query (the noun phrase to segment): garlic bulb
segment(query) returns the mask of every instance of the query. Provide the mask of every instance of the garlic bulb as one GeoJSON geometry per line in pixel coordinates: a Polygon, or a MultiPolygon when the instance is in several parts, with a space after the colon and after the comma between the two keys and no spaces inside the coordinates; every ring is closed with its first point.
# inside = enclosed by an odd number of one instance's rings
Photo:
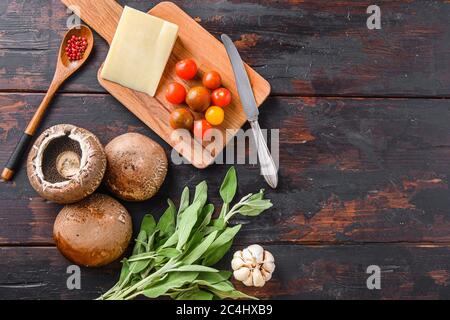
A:
{"type": "Polygon", "coordinates": [[[232,269],[234,270],[233,274],[235,279],[242,282],[247,286],[251,286],[260,287],[264,286],[266,282],[270,280],[275,269],[274,257],[270,252],[265,250],[259,245],[254,244],[243,250],[236,251],[231,262],[232,269]]]}

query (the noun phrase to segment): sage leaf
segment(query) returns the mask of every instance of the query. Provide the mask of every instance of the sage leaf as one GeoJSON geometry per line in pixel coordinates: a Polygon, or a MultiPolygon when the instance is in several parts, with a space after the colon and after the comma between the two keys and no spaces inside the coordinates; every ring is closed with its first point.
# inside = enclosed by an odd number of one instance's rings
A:
{"type": "Polygon", "coordinates": [[[215,240],[211,245],[208,250],[207,253],[213,252],[215,250],[232,240],[233,240],[238,231],[241,229],[242,225],[237,225],[235,226],[226,228],[215,240]]]}
{"type": "Polygon", "coordinates": [[[142,231],[142,230],[146,232],[148,236],[149,235],[152,234],[155,230],[156,226],[156,222],[154,218],[151,214],[146,214],[143,218],[142,223],[141,221],[141,226],[140,230],[142,231]]]}
{"type": "Polygon", "coordinates": [[[160,236],[162,237],[169,236],[173,234],[175,230],[175,220],[176,208],[173,202],[169,199],[167,201],[169,206],[160,218],[158,223],[156,227],[156,229],[160,231],[160,236]]]}
{"type": "Polygon", "coordinates": [[[141,260],[133,262],[130,263],[130,271],[132,274],[136,274],[139,273],[145,269],[150,263],[150,259],[146,260],[141,260]]]}
{"type": "Polygon", "coordinates": [[[214,296],[212,293],[196,288],[196,289],[191,290],[184,292],[183,292],[176,297],[177,300],[212,300],[214,296]]]}
{"type": "Polygon", "coordinates": [[[148,252],[144,253],[138,254],[131,256],[128,260],[128,262],[133,262],[137,261],[144,260],[154,259],[156,256],[157,255],[153,252],[146,253],[148,252]]]}
{"type": "Polygon", "coordinates": [[[188,207],[182,215],[179,226],[178,233],[178,240],[176,248],[177,250],[181,250],[188,240],[190,236],[192,230],[196,223],[198,216],[198,211],[200,210],[200,206],[201,202],[195,202],[188,207]]]}
{"type": "Polygon", "coordinates": [[[213,220],[213,221],[212,225],[218,229],[219,230],[223,230],[225,228],[226,224],[224,218],[220,217],[217,219],[213,220]]]}
{"type": "Polygon", "coordinates": [[[210,204],[206,204],[208,205],[204,206],[201,212],[199,222],[198,228],[201,229],[208,225],[210,223],[212,216],[214,212],[214,205],[210,204]]]}
{"type": "Polygon", "coordinates": [[[231,206],[227,203],[223,203],[219,216],[219,218],[222,218],[223,219],[229,211],[229,206],[231,206]]]}
{"type": "Polygon", "coordinates": [[[168,276],[161,280],[156,283],[149,288],[145,289],[143,292],[144,295],[149,298],[155,298],[165,294],[171,289],[178,288],[182,286],[187,283],[191,283],[195,280],[198,275],[198,272],[185,272],[181,273],[169,273],[168,276]]]}
{"type": "Polygon", "coordinates": [[[141,230],[139,233],[137,239],[136,237],[136,242],[132,252],[132,256],[133,255],[139,254],[146,251],[147,239],[147,233],[145,230],[141,230]]]}
{"type": "Polygon", "coordinates": [[[232,273],[233,272],[227,271],[220,271],[216,273],[206,272],[202,272],[198,274],[197,280],[205,281],[210,283],[212,284],[220,282],[227,280],[231,277],[232,273]]]}
{"type": "Polygon", "coordinates": [[[184,264],[191,264],[198,260],[208,249],[215,239],[216,235],[217,235],[217,231],[216,231],[207,236],[201,243],[197,246],[182,260],[184,264]]]}
{"type": "Polygon", "coordinates": [[[192,251],[196,247],[201,244],[202,241],[205,235],[203,230],[194,230],[191,234],[190,238],[189,239],[184,248],[184,251],[186,254],[192,251]]]}
{"type": "Polygon", "coordinates": [[[189,188],[187,187],[186,186],[183,190],[181,197],[179,206],[178,215],[181,215],[184,211],[189,205],[189,188]]]}
{"type": "Polygon", "coordinates": [[[181,254],[181,251],[178,250],[174,248],[163,248],[159,250],[158,250],[157,254],[164,257],[170,258],[174,258],[181,254]]]}
{"type": "Polygon", "coordinates": [[[119,280],[119,284],[122,284],[125,280],[127,277],[129,273],[129,263],[127,259],[123,259],[122,262],[122,266],[120,275],[119,280]]]}
{"type": "Polygon", "coordinates": [[[156,235],[156,231],[148,237],[146,248],[147,252],[148,252],[152,251],[154,243],[155,235],[156,235]]]}
{"type": "Polygon", "coordinates": [[[203,280],[199,280],[197,279],[193,282],[196,284],[200,286],[205,286],[209,288],[207,289],[213,289],[224,292],[230,292],[235,290],[234,286],[233,285],[230,281],[227,280],[219,282],[214,283],[210,283],[210,282],[203,280]]]}
{"type": "Polygon", "coordinates": [[[202,262],[205,266],[210,266],[214,265],[220,261],[223,257],[230,249],[233,243],[233,240],[230,240],[230,241],[224,244],[213,251],[210,252],[206,255],[205,253],[205,257],[202,262]]]}
{"type": "Polygon", "coordinates": [[[175,245],[178,241],[178,233],[177,231],[171,235],[164,243],[161,247],[162,248],[170,247],[175,245]]]}
{"type": "Polygon", "coordinates": [[[133,249],[132,254],[133,255],[148,251],[148,240],[147,236],[153,234],[153,231],[154,233],[156,227],[156,223],[153,216],[150,214],[146,214],[142,219],[140,231],[136,240],[136,243],[133,249]]]}
{"type": "Polygon", "coordinates": [[[228,171],[220,188],[219,192],[222,199],[224,203],[228,204],[231,203],[236,193],[237,189],[237,181],[236,172],[234,167],[231,167],[228,171]]]}
{"type": "Polygon", "coordinates": [[[203,265],[210,266],[215,264],[222,259],[222,258],[230,248],[232,244],[233,240],[235,236],[242,226],[243,225],[237,225],[231,228],[226,228],[216,239],[211,245],[207,251],[204,255],[204,259],[202,261],[203,265]]]}
{"type": "Polygon", "coordinates": [[[265,191],[264,189],[260,189],[260,191],[258,193],[254,194],[247,199],[249,200],[262,200],[264,196],[264,191],[265,191]]]}
{"type": "Polygon", "coordinates": [[[201,265],[184,265],[168,271],[171,272],[213,272],[218,272],[218,270],[216,269],[201,265]]]}
{"type": "Polygon", "coordinates": [[[203,181],[197,185],[195,189],[195,191],[193,203],[197,203],[199,204],[199,208],[203,208],[204,204],[205,205],[207,198],[207,185],[206,181],[203,181]]]}
{"type": "Polygon", "coordinates": [[[211,288],[210,291],[216,296],[221,299],[248,299],[259,300],[255,297],[253,297],[241,292],[236,290],[232,291],[224,291],[218,290],[211,288]]]}
{"type": "Polygon", "coordinates": [[[243,205],[240,209],[239,207],[238,213],[244,216],[256,216],[263,212],[264,211],[272,207],[272,203],[268,200],[261,200],[255,199],[257,200],[252,200],[243,204],[243,205]]]}

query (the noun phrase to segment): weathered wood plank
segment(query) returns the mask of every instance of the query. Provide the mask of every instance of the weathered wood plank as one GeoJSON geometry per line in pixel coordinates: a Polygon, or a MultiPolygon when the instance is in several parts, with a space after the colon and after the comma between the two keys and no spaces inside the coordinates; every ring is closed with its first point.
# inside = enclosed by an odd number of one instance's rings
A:
{"type": "MultiPolygon", "coordinates": [[[[398,99],[350,99],[272,98],[266,103],[271,105],[271,112],[264,112],[264,105],[261,110],[261,127],[280,130],[280,184],[278,190],[267,190],[267,194],[274,202],[275,207],[258,218],[240,218],[235,221],[246,224],[239,236],[240,243],[269,242],[325,243],[421,241],[450,242],[450,193],[448,186],[450,167],[450,107],[446,100],[398,99]]],[[[0,183],[0,244],[52,244],[51,233],[53,221],[60,207],[39,198],[29,184],[24,170],[20,170],[13,183],[0,183]]],[[[108,94],[91,95],[65,94],[57,97],[41,129],[60,123],[71,123],[85,128],[97,134],[104,144],[121,133],[136,131],[152,137],[162,144],[169,155],[170,148],[108,94]]],[[[210,184],[210,200],[219,205],[217,190],[228,166],[215,165],[205,170],[198,170],[189,165],[178,166],[171,163],[168,177],[157,197],[143,203],[124,203],[132,214],[136,227],[143,215],[149,211],[159,215],[164,208],[166,196],[177,200],[185,184],[192,186],[204,179],[210,184]]],[[[5,163],[22,130],[42,96],[38,94],[1,94],[0,101],[0,163],[5,163]]],[[[258,167],[248,164],[237,166],[240,183],[239,196],[267,187],[262,178],[258,177],[258,167]]]]}
{"type": "MultiPolygon", "coordinates": [[[[247,288],[235,282],[240,290],[263,299],[442,299],[450,299],[450,246],[377,245],[353,246],[284,246],[274,245],[265,247],[274,254],[276,261],[276,268],[273,279],[261,289],[247,288]],[[366,271],[369,265],[378,265],[381,269],[381,290],[367,290],[366,282],[369,275],[366,271]]],[[[61,256],[56,248],[48,247],[27,248],[23,247],[1,247],[0,252],[0,299],[93,299],[110,288],[118,278],[119,263],[98,269],[81,268],[81,290],[68,290],[66,284],[68,275],[65,271],[71,263],[61,256]]],[[[220,268],[228,270],[231,253],[220,264],[220,268]]]]}
{"type": "MultiPolygon", "coordinates": [[[[366,26],[366,8],[373,2],[360,0],[354,1],[318,1],[314,0],[298,1],[227,1],[210,0],[206,1],[174,1],[217,37],[224,32],[230,34],[239,47],[245,60],[271,82],[274,94],[379,96],[450,96],[450,27],[447,20],[450,15],[450,4],[445,0],[378,1],[382,14],[382,30],[368,30],[366,26]]],[[[0,90],[46,90],[53,74],[55,57],[69,15],[60,0],[21,1],[17,0],[4,0],[0,5],[0,90]]],[[[96,50],[91,62],[82,72],[69,81],[62,90],[102,92],[95,75],[107,52],[106,43],[96,36],[96,50]]],[[[158,2],[131,0],[119,2],[146,11],[158,2]]]]}

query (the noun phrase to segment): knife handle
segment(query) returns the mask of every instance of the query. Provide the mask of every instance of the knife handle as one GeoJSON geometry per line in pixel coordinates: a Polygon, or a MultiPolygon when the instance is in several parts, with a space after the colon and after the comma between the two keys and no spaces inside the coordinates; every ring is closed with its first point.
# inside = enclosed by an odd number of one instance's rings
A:
{"type": "Polygon", "coordinates": [[[278,184],[278,170],[271,155],[269,151],[263,135],[260,127],[258,121],[250,121],[251,126],[255,140],[256,145],[258,154],[259,162],[260,160],[261,173],[264,177],[266,181],[271,187],[275,189],[278,184]]]}

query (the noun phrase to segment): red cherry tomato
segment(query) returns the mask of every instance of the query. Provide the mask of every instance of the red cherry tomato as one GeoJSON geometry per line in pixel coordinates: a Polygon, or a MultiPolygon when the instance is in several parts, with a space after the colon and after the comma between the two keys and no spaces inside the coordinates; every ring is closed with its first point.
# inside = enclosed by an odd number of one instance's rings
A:
{"type": "Polygon", "coordinates": [[[196,64],[194,60],[190,59],[186,59],[179,61],[176,65],[176,74],[181,78],[185,80],[189,80],[195,77],[196,74],[198,69],[196,64]]]}
{"type": "Polygon", "coordinates": [[[204,137],[208,130],[212,129],[212,126],[204,119],[200,120],[198,120],[194,122],[194,136],[201,140],[203,140],[204,137]]]}
{"type": "Polygon", "coordinates": [[[179,83],[175,82],[171,82],[168,86],[166,90],[166,94],[165,96],[167,100],[168,101],[173,104],[180,104],[184,102],[186,97],[186,90],[184,86],[179,83]]]}
{"type": "Polygon", "coordinates": [[[226,107],[227,106],[231,103],[231,99],[232,99],[231,93],[228,89],[224,88],[220,88],[215,90],[214,90],[211,96],[214,105],[222,107],[226,107]]]}
{"type": "Polygon", "coordinates": [[[202,82],[205,87],[213,90],[219,88],[221,85],[221,77],[219,73],[215,71],[210,71],[208,72],[207,72],[203,75],[202,82]]]}

